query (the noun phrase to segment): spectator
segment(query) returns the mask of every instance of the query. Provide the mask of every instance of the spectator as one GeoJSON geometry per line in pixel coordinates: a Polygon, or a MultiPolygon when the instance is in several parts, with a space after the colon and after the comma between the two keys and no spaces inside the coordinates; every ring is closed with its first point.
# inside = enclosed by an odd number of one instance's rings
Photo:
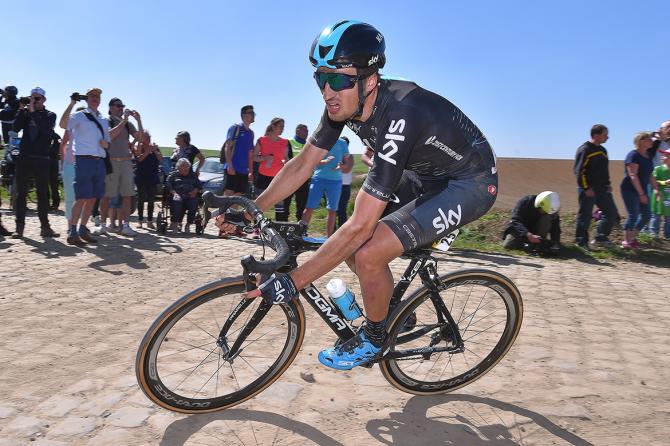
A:
{"type": "MultiPolygon", "coordinates": [[[[663,165],[662,152],[670,149],[670,120],[662,123],[659,128],[650,150],[650,157],[652,160],[655,168],[663,165]]],[[[648,232],[651,234],[658,236],[660,227],[660,215],[655,212],[651,208],[651,214],[650,221],[647,227],[642,229],[642,232],[648,232]]],[[[652,198],[656,197],[648,187],[648,192],[652,198]]]]}
{"type": "Polygon", "coordinates": [[[574,166],[574,172],[576,176],[578,187],[579,210],[577,215],[575,241],[578,246],[584,249],[589,249],[589,239],[588,232],[591,222],[594,203],[602,212],[602,217],[596,228],[596,233],[593,243],[604,246],[611,246],[612,244],[609,238],[613,225],[619,221],[619,214],[613,199],[609,173],[607,150],[601,145],[608,140],[608,128],[601,124],[596,124],[591,129],[591,140],[586,142],[577,149],[574,166]]]}
{"type": "MultiPolygon", "coordinates": [[[[351,184],[353,177],[353,171],[354,160],[353,155],[349,154],[344,159],[341,166],[342,176],[342,188],[337,211],[337,220],[338,218],[337,226],[340,227],[347,221],[347,213],[348,205],[351,193],[351,184]]],[[[349,143],[349,140],[345,135],[340,138],[345,141],[348,147],[349,143]]]]}
{"type": "Polygon", "coordinates": [[[38,86],[31,90],[29,105],[21,102],[13,126],[13,131],[17,133],[23,131],[20,148],[20,153],[16,160],[15,180],[17,189],[17,193],[15,205],[16,215],[16,231],[12,238],[22,238],[25,224],[26,206],[26,199],[29,187],[29,180],[31,176],[35,179],[38,201],[38,211],[41,227],[40,235],[44,237],[58,237],[59,235],[52,230],[48,220],[49,200],[48,196],[49,178],[49,158],[56,121],[56,115],[45,108],[46,99],[44,90],[38,86]]]}
{"type": "Polygon", "coordinates": [[[86,243],[98,243],[86,226],[89,220],[96,198],[102,198],[105,192],[105,183],[106,169],[104,159],[107,155],[106,150],[111,142],[108,120],[102,116],[98,109],[101,102],[102,89],[97,88],[90,88],[86,94],[87,109],[70,115],[69,113],[78,100],[82,99],[78,93],[72,93],[71,101],[60,121],[60,127],[68,130],[73,146],[73,152],[75,156],[75,179],[74,183],[75,201],[72,211],[72,220],[67,240],[68,244],[79,245],[86,243]],[[77,230],[77,222],[80,222],[77,230]]]}
{"type": "Polygon", "coordinates": [[[1,94],[0,107],[0,119],[2,126],[2,137],[5,145],[9,144],[10,135],[13,126],[14,120],[19,108],[19,100],[17,99],[18,89],[14,86],[9,85],[5,87],[1,94]]]}
{"type": "Polygon", "coordinates": [[[224,192],[224,196],[239,195],[243,195],[247,193],[249,182],[253,181],[252,159],[252,150],[254,146],[254,133],[249,127],[255,120],[255,112],[252,105],[246,105],[241,108],[241,113],[242,123],[231,126],[228,130],[226,140],[221,150],[225,156],[223,158],[227,174],[226,184],[224,192]]]}
{"type": "MultiPolygon", "coordinates": [[[[116,208],[116,217],[119,221],[121,234],[133,237],[138,234],[129,226],[129,219],[132,197],[135,196],[134,177],[130,144],[130,136],[138,138],[143,129],[140,113],[133,110],[126,110],[122,100],[116,97],[109,100],[109,133],[111,141],[107,154],[110,158],[112,171],[105,176],[105,194],[100,203],[101,224],[96,234],[107,234],[106,220],[109,216],[110,200],[120,196],[121,200],[120,206],[116,208]],[[131,115],[136,120],[138,129],[128,120],[131,115]]],[[[113,217],[110,222],[113,226],[113,217]]]]}
{"type": "MultiPolygon", "coordinates": [[[[19,100],[17,99],[18,89],[14,86],[7,86],[4,90],[0,89],[0,121],[2,129],[2,139],[5,145],[9,145],[11,135],[15,135],[13,128],[14,119],[19,107],[19,100]]],[[[13,233],[3,226],[0,217],[0,236],[8,236],[13,233]]]]}
{"type": "Polygon", "coordinates": [[[670,119],[661,124],[652,144],[651,152],[653,164],[655,167],[659,166],[663,164],[662,158],[663,154],[662,151],[670,150],[670,119]]]}
{"type": "Polygon", "coordinates": [[[653,165],[649,151],[653,143],[651,132],[639,132],[634,139],[635,149],[630,151],[625,159],[625,175],[620,187],[622,196],[628,213],[624,226],[624,240],[621,246],[626,249],[639,249],[639,243],[637,239],[638,232],[649,222],[650,214],[649,199],[647,189],[648,184],[651,183],[654,189],[658,192],[658,185],[652,175],[653,165]]]}
{"type": "Polygon", "coordinates": [[[136,160],[135,183],[137,187],[138,199],[138,211],[139,227],[141,228],[143,224],[144,214],[144,203],[147,202],[147,227],[150,229],[155,229],[153,221],[154,202],[157,191],[157,185],[159,184],[158,169],[162,162],[163,157],[157,144],[151,144],[151,136],[149,132],[144,130],[140,138],[136,151],[136,160]]]}
{"type": "Polygon", "coordinates": [[[191,168],[191,163],[185,158],[180,158],[176,164],[176,170],[169,175],[167,181],[167,188],[171,195],[171,212],[172,220],[171,229],[177,233],[180,229],[181,224],[185,211],[188,211],[187,221],[184,232],[190,233],[190,225],[194,223],[198,200],[197,195],[202,189],[202,184],[198,179],[196,175],[191,168]]]}
{"type": "Polygon", "coordinates": [[[507,249],[523,249],[538,252],[558,252],[560,248],[560,218],[558,212],[560,208],[560,198],[556,192],[545,191],[537,195],[528,195],[521,198],[517,203],[513,211],[511,219],[503,234],[503,247],[507,249]],[[547,239],[547,234],[550,234],[550,240],[547,239]]]}
{"type": "Polygon", "coordinates": [[[191,144],[191,137],[189,132],[185,131],[179,131],[174,139],[177,146],[174,150],[171,157],[176,169],[176,162],[182,158],[186,158],[192,166],[195,159],[198,158],[198,166],[195,173],[197,177],[204,163],[205,158],[197,147],[191,144]]]}
{"type": "Polygon", "coordinates": [[[342,173],[341,168],[343,159],[349,154],[347,145],[345,141],[339,138],[333,147],[327,152],[326,156],[322,159],[312,175],[306,209],[303,215],[303,219],[308,225],[311,220],[314,209],[320,207],[321,197],[326,194],[328,216],[327,217],[327,235],[330,236],[334,233],[335,227],[336,214],[342,187],[342,173]]]}
{"type": "MultiPolygon", "coordinates": [[[[287,153],[289,145],[288,141],[280,136],[283,132],[284,128],[284,120],[281,118],[274,118],[266,129],[265,135],[259,139],[253,151],[253,161],[259,162],[259,175],[256,183],[257,187],[256,193],[259,195],[267,188],[274,177],[284,166],[287,160],[287,153]]],[[[288,210],[285,198],[282,202],[275,204],[275,219],[278,221],[288,221],[288,210]]]]}
{"type": "MultiPolygon", "coordinates": [[[[306,204],[309,191],[310,179],[309,179],[285,200],[287,212],[290,207],[290,203],[293,196],[295,196],[296,206],[296,220],[301,221],[306,204]]],[[[299,154],[306,142],[308,135],[308,127],[304,124],[298,124],[296,128],[294,138],[289,139],[290,147],[288,154],[288,159],[291,159],[299,154]]]]}
{"type": "MultiPolygon", "coordinates": [[[[75,173],[75,157],[73,152],[72,143],[69,132],[66,130],[62,139],[60,149],[60,156],[62,167],[63,192],[64,196],[65,208],[64,210],[69,230],[72,224],[72,209],[75,199],[74,187],[75,173]]],[[[79,107],[75,110],[78,112],[85,110],[85,107],[79,107]]],[[[70,110],[65,110],[68,115],[70,110]]]]}
{"type": "Polygon", "coordinates": [[[49,194],[48,198],[51,203],[51,210],[54,211],[58,210],[60,203],[59,177],[60,165],[60,155],[61,137],[55,132],[53,132],[53,136],[49,154],[50,163],[49,168],[49,186],[48,190],[49,194]]]}
{"type": "Polygon", "coordinates": [[[665,220],[663,235],[665,239],[670,239],[670,150],[659,150],[663,164],[656,167],[653,172],[653,176],[659,186],[658,191],[652,195],[652,204],[651,206],[652,214],[656,217],[652,219],[651,229],[655,236],[659,236],[661,220],[664,216],[665,220]]]}

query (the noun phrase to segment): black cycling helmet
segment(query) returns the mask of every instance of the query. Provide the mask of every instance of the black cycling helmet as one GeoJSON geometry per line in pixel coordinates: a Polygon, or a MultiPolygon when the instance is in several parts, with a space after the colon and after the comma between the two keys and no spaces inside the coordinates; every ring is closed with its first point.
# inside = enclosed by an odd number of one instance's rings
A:
{"type": "Polygon", "coordinates": [[[10,85],[5,87],[5,92],[9,94],[13,94],[15,97],[18,93],[18,91],[17,87],[10,85]]]}
{"type": "Polygon", "coordinates": [[[372,68],[371,72],[383,68],[385,64],[385,41],[383,36],[376,28],[369,24],[351,20],[344,20],[324,29],[315,39],[311,47],[309,58],[312,65],[317,68],[324,67],[336,69],[341,68],[353,67],[367,71],[368,68],[372,68]]]}

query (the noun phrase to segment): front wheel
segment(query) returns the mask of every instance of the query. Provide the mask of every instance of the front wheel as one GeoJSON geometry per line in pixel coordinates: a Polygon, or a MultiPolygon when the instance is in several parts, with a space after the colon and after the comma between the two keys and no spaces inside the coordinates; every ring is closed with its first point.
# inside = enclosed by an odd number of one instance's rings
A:
{"type": "Polygon", "coordinates": [[[516,339],[522,323],[523,309],[522,299],[515,285],[503,275],[487,270],[464,270],[441,276],[439,292],[434,293],[423,286],[402,302],[389,319],[389,351],[380,363],[381,372],[389,382],[400,390],[414,394],[429,394],[450,392],[475,381],[494,367],[508,351],[516,339]]]}
{"type": "Polygon", "coordinates": [[[155,403],[169,410],[186,413],[199,413],[220,410],[239,404],[264,390],[283,374],[297,355],[303,339],[305,327],[304,309],[298,299],[289,304],[275,305],[263,304],[262,299],[244,299],[240,296],[245,290],[242,278],[231,278],[212,283],[192,292],[181,298],[161,314],[148,330],[141,343],[136,358],[136,375],[140,388],[155,403]]]}

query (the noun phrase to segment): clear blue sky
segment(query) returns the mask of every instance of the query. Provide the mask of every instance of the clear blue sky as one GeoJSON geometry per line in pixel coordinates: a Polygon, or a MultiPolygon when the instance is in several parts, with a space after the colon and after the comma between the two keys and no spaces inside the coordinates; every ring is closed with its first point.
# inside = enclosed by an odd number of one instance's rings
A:
{"type": "MultiPolygon", "coordinates": [[[[173,145],[177,130],[190,130],[194,144],[201,148],[220,148],[228,127],[239,119],[239,108],[252,103],[258,112],[253,128],[259,137],[273,116],[286,118],[286,137],[291,137],[296,124],[303,121],[313,130],[322,114],[323,104],[306,55],[315,36],[326,26],[349,17],[374,24],[387,38],[387,63],[384,73],[409,79],[450,99],[476,122],[500,156],[555,158],[571,158],[595,122],[610,127],[609,157],[620,160],[631,147],[635,131],[656,130],[662,121],[670,118],[670,58],[667,2],[639,0],[635,2],[570,1],[552,2],[530,1],[367,1],[363,2],[149,1],[18,0],[2,2],[4,52],[0,83],[17,85],[21,96],[38,84],[47,90],[47,107],[60,116],[72,91],[84,91],[92,85],[103,89],[103,105],[115,95],[143,114],[144,122],[160,145],[173,145]]],[[[363,149],[359,139],[352,138],[353,152],[363,149]]]]}

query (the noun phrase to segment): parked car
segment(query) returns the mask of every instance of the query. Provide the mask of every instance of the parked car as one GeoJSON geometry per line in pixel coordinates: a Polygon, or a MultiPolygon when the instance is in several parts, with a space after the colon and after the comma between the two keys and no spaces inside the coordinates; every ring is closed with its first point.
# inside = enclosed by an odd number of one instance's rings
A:
{"type": "MultiPolygon", "coordinates": [[[[210,191],[218,195],[223,194],[226,177],[226,172],[223,164],[221,164],[218,157],[206,157],[200,172],[199,178],[203,185],[203,191],[210,191]]],[[[193,170],[195,171],[200,161],[196,161],[193,165],[193,170]]]]}

